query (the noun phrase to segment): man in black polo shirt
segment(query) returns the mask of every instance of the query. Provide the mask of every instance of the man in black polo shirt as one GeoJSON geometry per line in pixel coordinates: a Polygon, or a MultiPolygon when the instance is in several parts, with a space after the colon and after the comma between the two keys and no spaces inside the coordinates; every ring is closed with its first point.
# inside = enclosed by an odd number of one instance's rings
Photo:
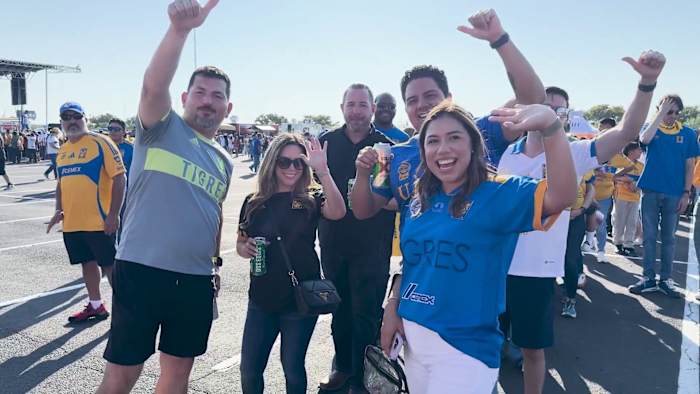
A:
{"type": "Polygon", "coordinates": [[[335,350],[335,364],[327,382],[321,383],[321,389],[330,391],[341,389],[349,383],[350,392],[364,392],[362,386],[364,347],[376,341],[381,317],[381,307],[388,279],[394,218],[395,213],[383,210],[366,220],[357,220],[352,213],[348,199],[355,176],[355,161],[360,150],[379,142],[389,143],[385,136],[375,130],[371,122],[375,109],[371,90],[363,84],[353,84],[344,93],[341,107],[346,123],[340,128],[320,135],[321,144],[328,142],[328,167],[348,207],[348,212],[342,220],[332,221],[321,218],[319,225],[319,235],[321,247],[321,255],[324,271],[337,287],[342,303],[333,317],[332,328],[335,350]]]}

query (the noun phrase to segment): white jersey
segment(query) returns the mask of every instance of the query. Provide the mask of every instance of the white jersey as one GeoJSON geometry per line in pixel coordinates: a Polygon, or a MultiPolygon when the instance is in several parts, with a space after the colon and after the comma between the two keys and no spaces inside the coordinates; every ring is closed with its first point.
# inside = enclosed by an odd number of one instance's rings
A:
{"type": "Polygon", "coordinates": [[[54,135],[50,135],[47,137],[47,141],[46,154],[57,154],[59,148],[55,147],[60,145],[59,138],[54,135]]]}
{"type": "MultiPolygon", "coordinates": [[[[566,248],[570,214],[570,210],[563,211],[548,231],[536,231],[521,233],[519,237],[508,274],[516,276],[544,278],[554,278],[564,276],[564,259],[566,248]]],[[[536,179],[546,178],[546,165],[544,152],[532,158],[524,154],[525,137],[507,147],[501,159],[498,168],[498,175],[515,175],[526,176],[536,179]]],[[[577,184],[581,182],[583,175],[599,166],[595,148],[595,142],[591,140],[570,142],[571,151],[577,176],[577,184]]]]}
{"type": "Polygon", "coordinates": [[[27,149],[36,149],[37,137],[35,136],[27,136],[27,149]]]}

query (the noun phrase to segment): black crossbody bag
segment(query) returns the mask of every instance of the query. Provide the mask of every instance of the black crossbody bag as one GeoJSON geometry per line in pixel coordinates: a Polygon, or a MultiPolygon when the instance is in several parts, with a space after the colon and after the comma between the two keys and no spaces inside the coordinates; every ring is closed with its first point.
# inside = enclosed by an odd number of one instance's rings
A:
{"type": "Polygon", "coordinates": [[[276,239],[281,251],[293,289],[296,303],[298,311],[305,315],[316,315],[327,314],[335,312],[340,304],[341,300],[336,288],[331,280],[325,278],[322,267],[320,267],[320,279],[305,280],[300,282],[297,278],[295,272],[283,243],[281,235],[277,235],[276,239]]]}

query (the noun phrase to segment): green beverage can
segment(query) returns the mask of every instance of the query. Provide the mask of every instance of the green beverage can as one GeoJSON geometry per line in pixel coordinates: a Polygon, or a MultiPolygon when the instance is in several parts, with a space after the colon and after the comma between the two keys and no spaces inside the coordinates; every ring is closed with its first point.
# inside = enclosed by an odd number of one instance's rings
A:
{"type": "Polygon", "coordinates": [[[387,143],[374,143],[373,149],[378,153],[378,160],[372,170],[372,187],[379,189],[386,189],[390,187],[389,169],[391,154],[391,146],[387,143]]]}
{"type": "Polygon", "coordinates": [[[263,237],[255,237],[254,240],[256,244],[257,255],[250,260],[251,268],[251,272],[253,276],[261,276],[267,274],[266,261],[266,252],[267,240],[263,237]]]}

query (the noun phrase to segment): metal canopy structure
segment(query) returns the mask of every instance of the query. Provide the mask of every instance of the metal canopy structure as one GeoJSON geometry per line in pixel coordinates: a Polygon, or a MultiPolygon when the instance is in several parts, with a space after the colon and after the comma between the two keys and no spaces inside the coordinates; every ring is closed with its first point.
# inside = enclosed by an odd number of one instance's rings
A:
{"type": "Polygon", "coordinates": [[[0,59],[0,77],[8,79],[15,78],[25,78],[27,74],[45,70],[46,71],[54,73],[80,73],[81,71],[79,66],[71,67],[73,66],[52,65],[3,59],[0,59]]]}
{"type": "MultiPolygon", "coordinates": [[[[81,73],[81,68],[78,66],[74,66],[53,65],[20,61],[4,59],[0,59],[0,79],[27,79],[29,75],[40,71],[44,71],[45,77],[45,125],[48,130],[48,116],[48,73],[81,73]]],[[[20,106],[20,113],[23,113],[23,106],[20,106]]],[[[24,122],[20,121],[20,125],[24,122]]]]}

